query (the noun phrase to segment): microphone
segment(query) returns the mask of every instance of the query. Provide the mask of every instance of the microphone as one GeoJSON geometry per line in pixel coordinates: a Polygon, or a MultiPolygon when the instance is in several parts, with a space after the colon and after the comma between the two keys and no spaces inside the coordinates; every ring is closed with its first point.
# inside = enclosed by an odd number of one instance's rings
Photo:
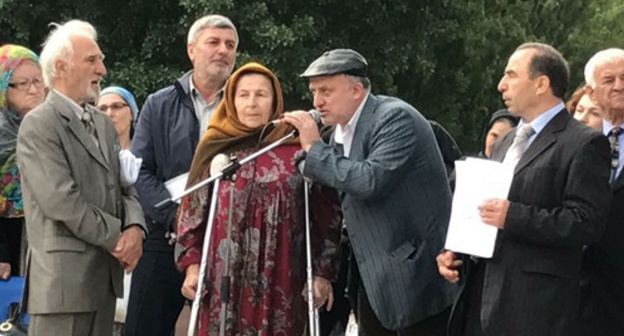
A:
{"type": "Polygon", "coordinates": [[[210,176],[214,176],[221,172],[224,168],[230,164],[230,160],[228,156],[222,153],[216,155],[213,159],[211,163],[210,170],[210,176]]]}
{"type": "MultiPolygon", "coordinates": [[[[312,109],[307,112],[307,113],[311,115],[311,116],[317,124],[321,122],[321,118],[320,114],[317,110],[313,109],[312,109]]],[[[283,123],[283,121],[278,119],[279,120],[274,120],[269,123],[273,125],[275,126],[279,124],[283,123]]]]}

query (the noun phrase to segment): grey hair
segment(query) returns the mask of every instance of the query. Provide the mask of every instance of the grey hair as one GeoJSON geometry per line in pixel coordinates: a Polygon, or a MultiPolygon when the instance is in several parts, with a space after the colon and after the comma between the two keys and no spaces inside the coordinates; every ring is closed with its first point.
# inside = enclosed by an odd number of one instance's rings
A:
{"type": "Polygon", "coordinates": [[[74,36],[83,36],[95,41],[97,40],[97,33],[95,29],[90,23],[79,20],[71,20],[63,24],[51,23],[54,28],[50,33],[43,44],[43,48],[39,60],[42,70],[42,74],[46,87],[52,87],[52,81],[57,77],[56,68],[56,62],[59,60],[71,65],[71,59],[73,55],[73,50],[70,38],[74,36]]]}
{"type": "Polygon", "coordinates": [[[586,84],[591,87],[595,87],[595,80],[594,76],[596,67],[601,66],[605,64],[614,62],[615,61],[624,60],[624,50],[617,48],[609,48],[598,52],[593,56],[589,60],[586,64],[584,70],[584,75],[586,84]]]}
{"type": "Polygon", "coordinates": [[[366,91],[370,91],[371,87],[371,82],[369,78],[368,77],[364,77],[351,75],[347,75],[347,76],[352,82],[357,83],[361,83],[363,87],[366,91]]]}
{"type": "Polygon", "coordinates": [[[201,18],[195,21],[191,27],[188,34],[187,43],[193,43],[198,36],[200,32],[207,28],[215,28],[230,29],[234,31],[235,35],[236,48],[239,40],[237,30],[236,28],[230,19],[224,16],[214,14],[216,15],[208,15],[201,18]]]}

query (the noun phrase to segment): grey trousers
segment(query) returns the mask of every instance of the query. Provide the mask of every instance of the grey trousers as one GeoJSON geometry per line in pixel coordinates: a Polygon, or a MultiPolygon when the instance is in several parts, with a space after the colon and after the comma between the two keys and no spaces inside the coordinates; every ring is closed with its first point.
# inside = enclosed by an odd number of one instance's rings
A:
{"type": "Polygon", "coordinates": [[[110,288],[111,293],[110,298],[100,307],[93,307],[96,309],[91,312],[71,313],[49,314],[32,314],[30,318],[28,336],[112,336],[116,300],[110,288]]]}

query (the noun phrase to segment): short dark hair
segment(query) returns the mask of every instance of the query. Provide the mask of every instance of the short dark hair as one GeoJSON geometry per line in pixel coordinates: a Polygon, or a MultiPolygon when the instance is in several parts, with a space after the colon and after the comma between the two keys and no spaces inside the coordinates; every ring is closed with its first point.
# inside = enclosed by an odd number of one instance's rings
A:
{"type": "Polygon", "coordinates": [[[530,70],[529,74],[531,78],[535,78],[537,76],[545,75],[549,79],[552,92],[554,96],[563,99],[568,88],[569,84],[569,67],[568,63],[559,51],[547,44],[531,42],[532,43],[525,43],[518,47],[516,51],[527,49],[533,49],[537,51],[530,60],[530,70]]]}

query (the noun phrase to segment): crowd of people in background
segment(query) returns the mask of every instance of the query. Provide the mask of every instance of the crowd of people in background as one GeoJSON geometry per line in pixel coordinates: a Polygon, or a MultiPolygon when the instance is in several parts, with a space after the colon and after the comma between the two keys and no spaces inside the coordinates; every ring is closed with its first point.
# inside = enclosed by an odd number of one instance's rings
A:
{"type": "Polygon", "coordinates": [[[99,89],[106,70],[94,26],[78,19],[54,26],[39,55],[26,47],[7,43],[0,48],[0,279],[27,276],[22,308],[30,314],[29,335],[155,335],[172,336],[180,316],[187,314],[201,280],[204,285],[196,327],[199,335],[304,335],[310,332],[306,291],[306,181],[313,183],[309,193],[312,219],[312,305],[320,311],[321,336],[343,335],[350,314],[354,314],[360,335],[471,336],[500,335],[624,335],[624,219],[622,208],[624,151],[624,50],[613,48],[596,52],[584,69],[585,81],[570,96],[570,68],[560,52],[545,43],[524,43],[510,57],[497,88],[507,108],[495,111],[484,126],[481,149],[474,157],[499,161],[515,171],[508,197],[483,200],[477,211],[483,223],[499,230],[493,258],[479,258],[443,249],[451,212],[455,161],[466,156],[445,129],[400,98],[373,94],[367,59],[353,49],[341,48],[324,52],[302,72],[321,122],[312,113],[285,107],[279,77],[259,60],[235,68],[239,37],[235,24],[222,15],[207,15],[194,22],[189,30],[186,51],[193,68],[166,87],[150,94],[141,108],[129,88],[115,86],[99,89]],[[296,130],[298,135],[258,157],[218,184],[193,191],[179,201],[156,205],[172,197],[169,184],[188,173],[186,188],[209,178],[218,155],[237,162],[296,130]],[[209,223],[213,198],[217,201],[213,221],[209,223]],[[200,269],[204,254],[208,265],[200,269]]]}

